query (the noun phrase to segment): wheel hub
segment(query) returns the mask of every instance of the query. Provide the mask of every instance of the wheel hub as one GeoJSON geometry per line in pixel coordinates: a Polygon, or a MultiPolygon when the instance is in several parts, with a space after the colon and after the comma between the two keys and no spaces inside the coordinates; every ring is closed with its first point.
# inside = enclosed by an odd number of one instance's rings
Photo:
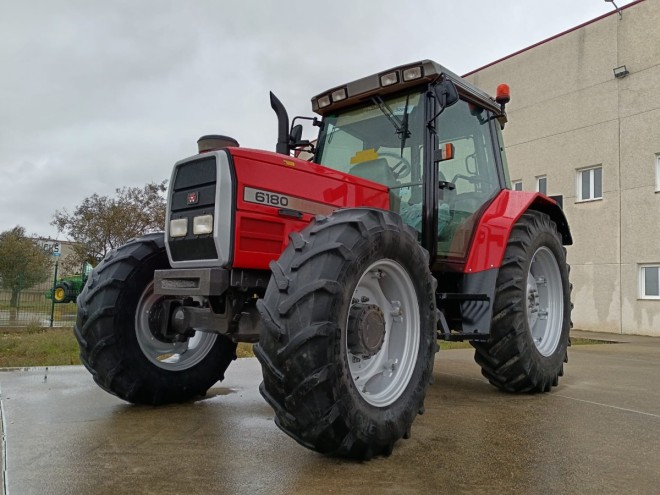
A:
{"type": "Polygon", "coordinates": [[[539,316],[540,300],[538,288],[534,278],[531,274],[528,276],[527,295],[527,311],[530,328],[533,328],[537,321],[539,316]]]}
{"type": "Polygon", "coordinates": [[[163,299],[158,299],[153,304],[147,313],[147,326],[152,336],[159,341],[169,343],[173,343],[177,340],[172,336],[166,335],[163,330],[163,328],[167,329],[167,320],[168,316],[171,311],[169,305],[165,305],[163,299]]]}
{"type": "Polygon", "coordinates": [[[553,253],[547,247],[542,246],[533,254],[527,277],[527,315],[529,328],[536,348],[544,356],[549,356],[553,354],[560,341],[563,325],[563,317],[564,311],[562,281],[558,263],[553,253]]]}
{"type": "Polygon", "coordinates": [[[137,305],[135,312],[135,330],[138,343],[143,353],[152,364],[169,371],[182,371],[192,368],[204,360],[215,344],[218,335],[210,333],[199,332],[195,335],[181,334],[175,334],[170,337],[168,331],[163,332],[164,322],[168,321],[165,316],[170,315],[173,309],[173,305],[179,304],[177,300],[165,299],[153,292],[153,281],[144,290],[137,305]]]}
{"type": "Polygon", "coordinates": [[[385,339],[385,318],[383,313],[377,305],[371,304],[363,304],[359,303],[353,305],[350,310],[348,322],[347,340],[348,348],[353,355],[367,357],[375,356],[381,349],[385,339]]]}

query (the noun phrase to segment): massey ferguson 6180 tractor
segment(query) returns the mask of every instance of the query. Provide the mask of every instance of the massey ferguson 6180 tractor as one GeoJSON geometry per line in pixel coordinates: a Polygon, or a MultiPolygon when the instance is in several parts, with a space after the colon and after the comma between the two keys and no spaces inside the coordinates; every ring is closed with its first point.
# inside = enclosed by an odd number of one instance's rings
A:
{"type": "Polygon", "coordinates": [[[279,128],[276,152],[240,148],[230,137],[207,136],[199,140],[200,153],[176,163],[171,177],[165,233],[149,234],[112,251],[93,271],[80,297],[76,327],[82,361],[102,388],[131,403],[158,404],[184,401],[205,394],[235,358],[236,342],[258,342],[254,350],[264,372],[260,392],[274,410],[276,425],[302,445],[322,453],[364,459],[391,452],[395,441],[409,436],[414,418],[422,412],[439,340],[470,340],[484,375],[493,385],[508,392],[545,392],[558,383],[568,354],[571,301],[564,245],[572,244],[568,223],[557,202],[541,194],[511,191],[501,134],[509,88],[501,84],[496,100],[441,66],[428,60],[391,69],[329,90],[311,99],[319,132],[310,161],[292,157],[293,151],[312,146],[301,138],[302,125],[291,127],[284,106],[271,94],[279,128]]]}

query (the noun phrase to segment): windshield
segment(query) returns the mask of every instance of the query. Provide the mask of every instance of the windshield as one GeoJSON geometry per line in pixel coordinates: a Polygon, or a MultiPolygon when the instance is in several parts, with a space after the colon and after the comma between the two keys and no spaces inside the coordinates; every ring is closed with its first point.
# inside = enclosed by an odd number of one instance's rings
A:
{"type": "Polygon", "coordinates": [[[418,89],[412,92],[388,96],[384,98],[376,97],[362,105],[349,110],[327,115],[324,119],[324,127],[319,137],[318,162],[327,167],[383,184],[391,189],[391,209],[401,214],[407,222],[421,233],[421,206],[422,202],[424,119],[423,93],[418,89]]]}
{"type": "MultiPolygon", "coordinates": [[[[423,141],[423,107],[421,93],[417,92],[390,96],[382,100],[375,98],[361,106],[350,110],[325,116],[324,127],[319,138],[319,163],[330,168],[351,174],[357,166],[383,157],[391,167],[396,180],[400,181],[412,178],[421,179],[421,149],[423,141]],[[399,162],[404,163],[396,167],[399,162]]],[[[378,182],[389,185],[387,178],[378,182]]]]}

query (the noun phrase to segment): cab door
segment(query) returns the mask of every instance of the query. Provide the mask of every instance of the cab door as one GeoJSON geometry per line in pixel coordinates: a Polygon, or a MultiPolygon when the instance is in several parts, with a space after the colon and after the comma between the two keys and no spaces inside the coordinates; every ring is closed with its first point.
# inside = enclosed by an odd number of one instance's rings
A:
{"type": "Polygon", "coordinates": [[[496,123],[491,112],[461,99],[457,103],[445,109],[436,119],[437,144],[441,148],[448,144],[453,145],[453,157],[436,163],[438,180],[437,197],[437,209],[436,256],[438,261],[464,261],[467,255],[473,232],[482,211],[504,186],[496,158],[496,137],[493,130],[496,123]]]}

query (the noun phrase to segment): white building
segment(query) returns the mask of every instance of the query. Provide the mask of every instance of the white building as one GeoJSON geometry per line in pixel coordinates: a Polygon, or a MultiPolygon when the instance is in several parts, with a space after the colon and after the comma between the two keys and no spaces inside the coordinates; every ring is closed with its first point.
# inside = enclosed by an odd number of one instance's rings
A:
{"type": "Polygon", "coordinates": [[[660,0],[640,0],[623,8],[620,15],[615,11],[506,57],[467,75],[467,79],[492,94],[501,81],[510,84],[512,100],[507,106],[509,121],[504,132],[512,182],[526,190],[546,190],[549,195],[561,194],[574,239],[574,246],[568,248],[575,307],[573,313],[574,328],[628,334],[660,335],[660,0]]]}

